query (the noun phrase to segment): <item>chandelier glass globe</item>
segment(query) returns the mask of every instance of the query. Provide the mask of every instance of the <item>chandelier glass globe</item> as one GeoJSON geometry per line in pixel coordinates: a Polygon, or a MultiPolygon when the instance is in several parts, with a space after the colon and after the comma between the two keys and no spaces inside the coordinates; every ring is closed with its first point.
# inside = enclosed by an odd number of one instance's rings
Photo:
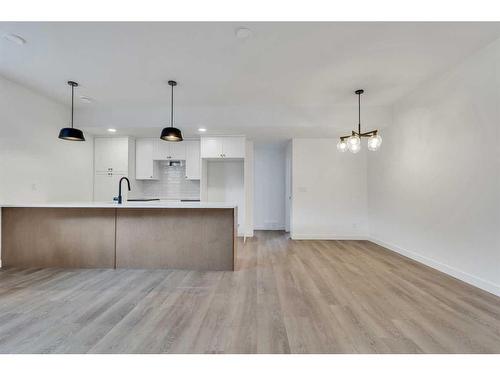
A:
{"type": "Polygon", "coordinates": [[[350,145],[349,144],[349,149],[351,153],[355,154],[359,152],[361,148],[361,144],[359,142],[358,144],[350,145]]]}
{"type": "Polygon", "coordinates": [[[345,140],[340,140],[337,144],[337,149],[339,152],[343,152],[347,151],[348,147],[347,142],[343,141],[345,140]]]}
{"type": "Polygon", "coordinates": [[[348,147],[350,150],[354,147],[359,147],[361,143],[360,138],[360,137],[356,135],[352,135],[347,139],[347,143],[348,147]]]}
{"type": "Polygon", "coordinates": [[[382,138],[379,134],[371,136],[368,140],[367,145],[367,146],[370,151],[376,151],[379,149],[382,142],[382,138]]]}

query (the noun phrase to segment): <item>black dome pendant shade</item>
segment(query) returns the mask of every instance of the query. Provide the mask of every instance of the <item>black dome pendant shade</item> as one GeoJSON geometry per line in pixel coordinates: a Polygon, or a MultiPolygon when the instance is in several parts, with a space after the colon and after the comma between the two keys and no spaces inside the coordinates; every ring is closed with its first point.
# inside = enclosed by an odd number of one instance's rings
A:
{"type": "Polygon", "coordinates": [[[173,90],[177,83],[176,81],[171,80],[167,82],[171,87],[171,118],[170,127],[166,127],[162,130],[160,138],[165,141],[175,142],[179,142],[184,140],[183,139],[181,131],[173,126],[173,96],[174,98],[173,90]]]}
{"type": "Polygon", "coordinates": [[[72,90],[71,118],[71,127],[61,129],[58,138],[60,139],[72,141],[85,141],[84,135],[82,131],[73,127],[74,107],[74,88],[78,86],[78,83],[71,81],[66,82],[71,86],[72,90]]]}
{"type": "Polygon", "coordinates": [[[83,133],[80,129],[72,128],[62,128],[59,134],[59,138],[64,140],[79,141],[85,141],[85,139],[83,133]]]}
{"type": "Polygon", "coordinates": [[[160,139],[167,141],[176,142],[182,141],[183,139],[181,131],[177,128],[173,127],[167,127],[162,130],[160,139]]]}

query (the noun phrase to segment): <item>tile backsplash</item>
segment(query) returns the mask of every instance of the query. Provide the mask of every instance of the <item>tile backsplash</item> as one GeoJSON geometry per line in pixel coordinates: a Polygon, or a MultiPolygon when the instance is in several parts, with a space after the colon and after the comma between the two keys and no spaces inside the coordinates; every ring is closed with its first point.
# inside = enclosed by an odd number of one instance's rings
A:
{"type": "Polygon", "coordinates": [[[172,166],[169,165],[170,161],[159,161],[159,180],[146,180],[142,181],[142,192],[144,197],[166,199],[200,199],[200,180],[190,180],[186,179],[185,164],[172,166]]]}

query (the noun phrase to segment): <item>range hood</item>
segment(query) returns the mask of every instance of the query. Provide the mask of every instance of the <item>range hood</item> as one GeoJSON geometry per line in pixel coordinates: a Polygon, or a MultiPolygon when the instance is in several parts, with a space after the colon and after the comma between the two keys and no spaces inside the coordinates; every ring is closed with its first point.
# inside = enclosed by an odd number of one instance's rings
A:
{"type": "Polygon", "coordinates": [[[185,164],[184,160],[169,160],[165,162],[165,165],[168,167],[181,167],[185,165],[185,164]]]}

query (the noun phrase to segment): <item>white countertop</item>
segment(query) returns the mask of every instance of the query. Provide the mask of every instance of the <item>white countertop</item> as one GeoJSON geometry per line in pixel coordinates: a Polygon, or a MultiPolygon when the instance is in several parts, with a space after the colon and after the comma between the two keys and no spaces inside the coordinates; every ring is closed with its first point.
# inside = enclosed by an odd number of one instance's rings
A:
{"type": "Polygon", "coordinates": [[[10,204],[0,204],[0,207],[37,208],[234,208],[238,206],[234,203],[218,202],[192,202],[170,201],[167,200],[163,201],[135,202],[124,202],[123,204],[119,204],[111,202],[64,202],[42,203],[10,204]]]}

